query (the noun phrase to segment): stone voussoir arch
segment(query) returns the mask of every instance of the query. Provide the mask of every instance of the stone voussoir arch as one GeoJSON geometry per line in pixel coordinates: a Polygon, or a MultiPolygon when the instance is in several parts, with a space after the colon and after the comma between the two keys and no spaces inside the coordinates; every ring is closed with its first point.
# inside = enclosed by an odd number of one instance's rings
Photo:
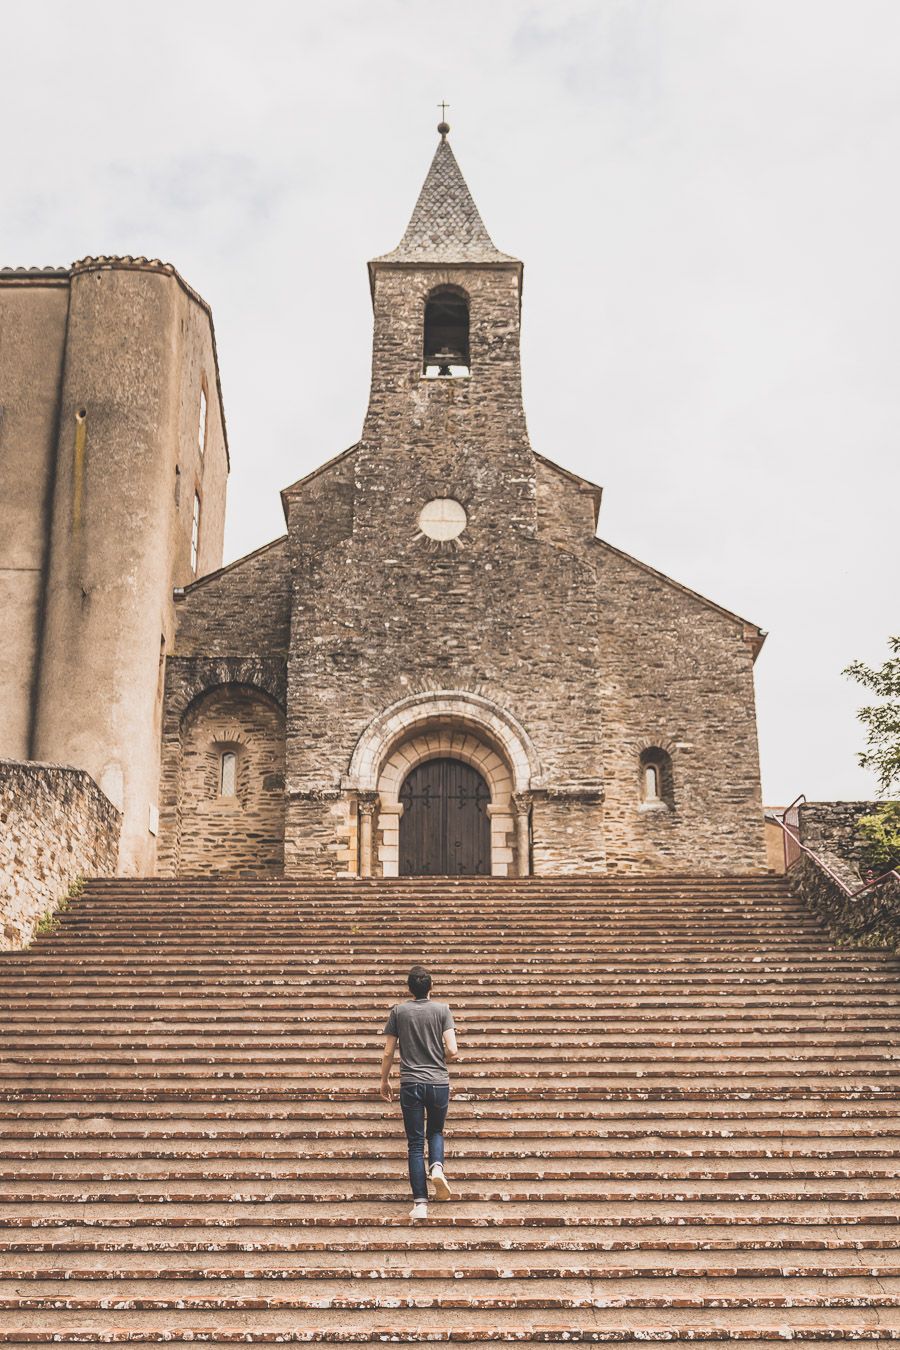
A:
{"type": "Polygon", "coordinates": [[[373,804],[362,813],[359,853],[361,875],[370,875],[376,866],[371,847],[376,843],[377,868],[383,876],[397,876],[399,861],[400,786],[411,768],[431,758],[447,756],[468,762],[482,774],[491,794],[491,849],[492,873],[506,876],[515,860],[521,874],[528,874],[527,814],[521,818],[518,843],[513,837],[516,826],[514,802],[541,783],[540,763],[531,739],[516,717],[483,695],[457,690],[437,690],[408,695],[375,716],[357,741],[342,788],[373,804]],[[377,842],[371,838],[371,810],[377,809],[377,842]]]}
{"type": "Polygon", "coordinates": [[[431,727],[442,726],[468,731],[499,753],[509,766],[513,792],[524,792],[542,785],[540,762],[532,741],[519,721],[502,706],[482,695],[460,690],[437,690],[412,694],[391,705],[373,718],[359,738],[352,754],[344,784],[344,788],[365,792],[377,791],[382,767],[396,746],[431,727]]]}

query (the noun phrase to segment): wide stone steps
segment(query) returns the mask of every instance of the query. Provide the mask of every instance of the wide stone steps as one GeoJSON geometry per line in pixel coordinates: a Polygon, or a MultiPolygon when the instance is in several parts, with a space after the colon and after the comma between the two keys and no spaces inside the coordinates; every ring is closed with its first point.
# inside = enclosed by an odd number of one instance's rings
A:
{"type": "Polygon", "coordinates": [[[900,1340],[900,964],[876,952],[838,951],[779,879],[658,877],[344,883],[208,879],[94,882],[30,951],[0,959],[0,1346],[92,1344],[407,1343],[454,1340],[467,1345],[647,1342],[697,1346],[900,1340]],[[382,1025],[414,958],[435,966],[437,995],[453,1002],[461,1043],[448,1136],[453,1201],[433,1207],[428,1225],[411,1225],[399,1112],[375,1095],[382,1025]]]}

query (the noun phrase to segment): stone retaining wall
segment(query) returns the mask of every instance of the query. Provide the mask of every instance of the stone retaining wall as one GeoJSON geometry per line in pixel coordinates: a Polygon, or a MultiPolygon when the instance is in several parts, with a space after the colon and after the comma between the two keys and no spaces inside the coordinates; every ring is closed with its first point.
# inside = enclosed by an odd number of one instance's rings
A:
{"type": "Polygon", "coordinates": [[[30,940],[40,919],[52,911],[78,878],[116,873],[121,816],[86,772],[68,767],[0,760],[0,949],[18,948],[30,940]]]}
{"type": "Polygon", "coordinates": [[[857,835],[857,825],[861,816],[872,814],[883,803],[878,801],[837,801],[833,802],[804,802],[799,809],[799,827],[801,842],[826,861],[852,891],[862,885],[861,845],[857,835]]]}
{"type": "Polygon", "coordinates": [[[822,919],[840,943],[888,949],[900,953],[900,881],[890,880],[854,898],[846,896],[829,876],[805,854],[788,873],[792,888],[822,919]]]}
{"type": "MultiPolygon", "coordinates": [[[[839,941],[900,951],[900,879],[891,879],[852,898],[844,893],[832,878],[807,855],[803,855],[788,874],[792,887],[823,920],[839,941]]],[[[881,803],[868,801],[841,801],[837,802],[808,802],[801,805],[799,813],[800,840],[834,872],[851,892],[858,892],[864,883],[860,858],[861,847],[856,832],[859,818],[874,812],[881,803]]]]}

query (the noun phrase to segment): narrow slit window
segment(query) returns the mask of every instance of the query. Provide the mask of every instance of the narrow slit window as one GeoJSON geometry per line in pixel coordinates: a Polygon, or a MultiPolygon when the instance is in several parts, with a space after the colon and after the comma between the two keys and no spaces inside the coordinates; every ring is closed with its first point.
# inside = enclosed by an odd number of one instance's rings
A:
{"type": "Polygon", "coordinates": [[[237,757],[234,751],[226,751],[221,754],[220,767],[220,795],[224,797],[236,797],[236,773],[237,757]]]}
{"type": "Polygon", "coordinates": [[[202,458],[205,451],[207,422],[207,399],[205,389],[201,388],[200,395],[199,413],[198,434],[198,442],[199,452],[202,458]]]}
{"type": "Polygon", "coordinates": [[[650,764],[645,767],[644,774],[644,794],[645,800],[650,801],[658,800],[660,796],[659,785],[659,777],[656,765],[650,764]]]}
{"type": "Polygon", "coordinates": [[[201,501],[199,493],[195,492],[193,513],[191,543],[191,562],[192,572],[196,576],[198,568],[200,533],[201,511],[201,501]]]}

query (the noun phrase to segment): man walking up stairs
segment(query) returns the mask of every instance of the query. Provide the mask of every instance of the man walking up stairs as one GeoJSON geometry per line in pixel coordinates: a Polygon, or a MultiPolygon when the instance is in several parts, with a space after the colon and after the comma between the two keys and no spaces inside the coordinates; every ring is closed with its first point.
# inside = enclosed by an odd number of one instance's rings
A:
{"type": "Polygon", "coordinates": [[[812,1348],[900,1340],[900,1101],[898,961],[878,952],[837,949],[780,878],[652,877],[374,881],[96,880],[28,951],[0,957],[0,1347],[125,1343],[132,1347],[326,1342],[338,1346],[454,1340],[463,1344],[662,1341],[709,1350],[730,1341],[768,1348],[792,1339],[812,1348]],[[455,1072],[451,1127],[453,1203],[431,1206],[427,1225],[410,1221],[396,1107],[379,1100],[374,1075],[386,1007],[403,997],[402,974],[414,960],[433,968],[455,1016],[465,1055],[455,1072]]]}
{"type": "Polygon", "coordinates": [[[400,1101],[407,1141],[409,1177],[413,1201],[410,1219],[415,1222],[428,1218],[427,1180],[431,1180],[437,1200],[450,1199],[450,1188],[444,1173],[445,1154],[443,1132],[450,1100],[450,1081],[446,1065],[457,1057],[457,1043],[452,1014],[447,1004],[431,1002],[432,977],[422,965],[415,965],[410,972],[407,983],[413,999],[392,1008],[384,1030],[386,1039],[382,1063],[380,1096],[389,1103],[393,1097],[388,1079],[398,1043],[401,1057],[400,1101]],[[426,1137],[429,1163],[427,1178],[424,1157],[426,1137]]]}

